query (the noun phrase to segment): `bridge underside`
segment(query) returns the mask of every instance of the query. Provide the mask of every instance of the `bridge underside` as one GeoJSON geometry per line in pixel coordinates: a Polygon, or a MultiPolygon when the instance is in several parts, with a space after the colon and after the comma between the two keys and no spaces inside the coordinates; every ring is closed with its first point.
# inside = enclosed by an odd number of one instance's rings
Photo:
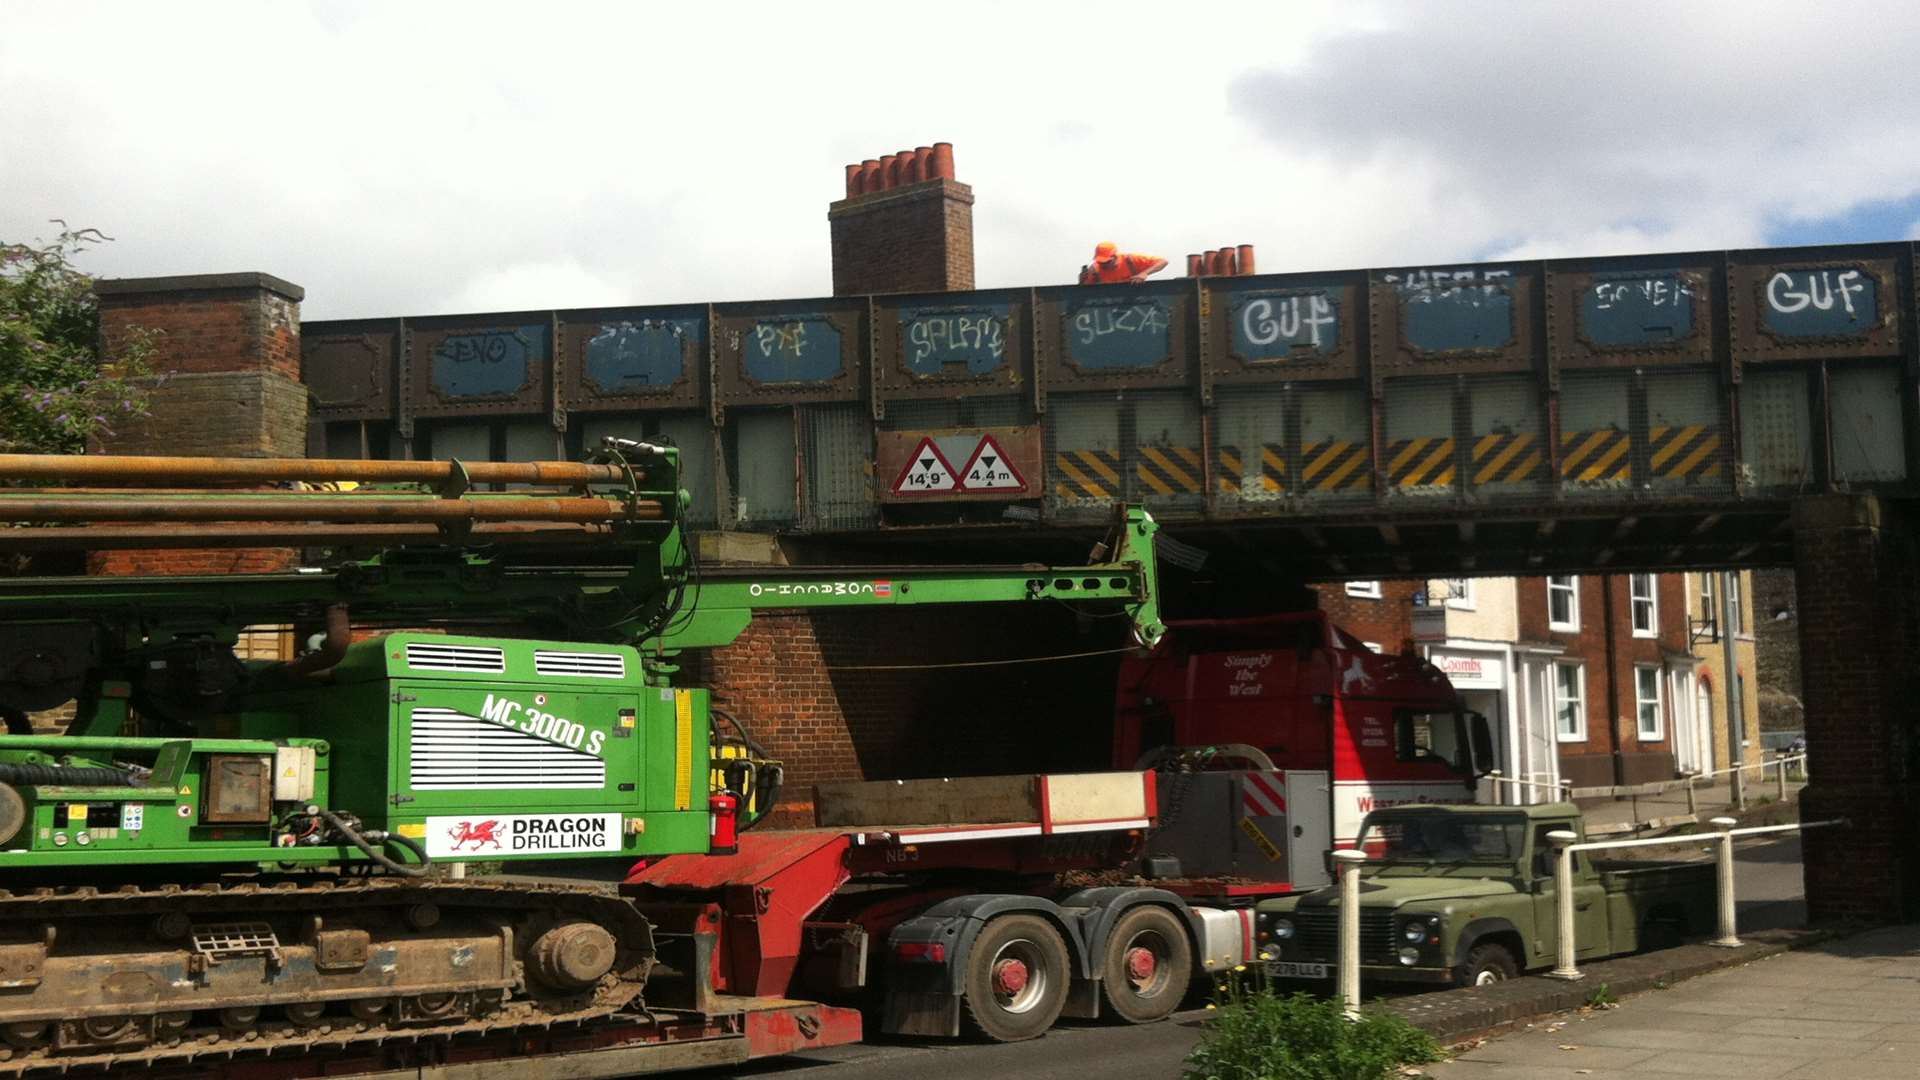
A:
{"type": "MultiPolygon", "coordinates": [[[[1165,522],[1164,536],[1221,558],[1264,565],[1279,573],[1307,581],[1747,568],[1790,566],[1794,561],[1791,500],[1727,500],[1722,502],[1664,505],[1501,506],[1341,515],[1223,519],[1173,518],[1165,522]]],[[[843,545],[925,551],[929,557],[951,557],[955,547],[1034,550],[1034,525],[1009,523],[997,526],[983,524],[821,534],[800,549],[825,562],[843,545]]],[[[1089,536],[1102,518],[1082,517],[1089,536]]]]}

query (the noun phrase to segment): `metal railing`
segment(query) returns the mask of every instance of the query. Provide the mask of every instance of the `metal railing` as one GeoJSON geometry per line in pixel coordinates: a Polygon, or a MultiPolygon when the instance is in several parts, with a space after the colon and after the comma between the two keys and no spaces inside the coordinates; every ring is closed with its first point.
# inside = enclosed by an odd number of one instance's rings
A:
{"type": "Polygon", "coordinates": [[[1744,775],[1758,774],[1757,780],[1770,771],[1774,774],[1776,800],[1783,802],[1789,797],[1789,770],[1800,783],[1806,779],[1806,754],[1802,752],[1683,776],[1672,780],[1630,785],[1575,787],[1567,779],[1554,783],[1505,776],[1497,769],[1482,777],[1494,787],[1496,803],[1508,805],[1506,793],[1512,789],[1516,805],[1534,801],[1524,797],[1524,793],[1537,792],[1551,799],[1570,801],[1609,798],[1634,800],[1634,821],[1614,826],[1589,828],[1591,834],[1600,835],[1612,832],[1632,832],[1694,823],[1700,821],[1699,786],[1704,781],[1710,783],[1716,778],[1738,772],[1744,775]],[[1685,793],[1686,813],[1640,819],[1638,803],[1643,798],[1656,799],[1678,789],[1685,793]]]}
{"type": "Polygon", "coordinates": [[[1571,831],[1555,831],[1547,837],[1556,844],[1556,883],[1557,951],[1555,967],[1549,976],[1573,981],[1583,977],[1576,964],[1577,949],[1574,894],[1573,855],[1579,852],[1669,845],[1698,844],[1708,840],[1716,843],[1717,897],[1717,934],[1709,944],[1721,947],[1739,947],[1742,943],[1737,934],[1734,840],[1739,837],[1788,832],[1844,824],[1844,819],[1782,825],[1738,828],[1734,818],[1722,817],[1711,819],[1718,831],[1683,836],[1582,842],[1571,831]]]}
{"type": "MultiPolygon", "coordinates": [[[[1574,832],[1560,830],[1548,835],[1556,843],[1556,965],[1549,976],[1573,981],[1585,977],[1577,966],[1573,857],[1576,852],[1673,845],[1699,845],[1710,841],[1716,845],[1717,934],[1710,944],[1721,947],[1738,947],[1734,866],[1734,840],[1741,837],[1788,832],[1845,824],[1845,819],[1771,826],[1736,828],[1736,819],[1722,817],[1711,819],[1718,831],[1667,837],[1581,842],[1574,832]]],[[[1360,882],[1367,854],[1361,849],[1344,849],[1333,852],[1339,887],[1337,977],[1342,1006],[1350,1017],[1358,1016],[1360,1005],[1360,882]]]]}

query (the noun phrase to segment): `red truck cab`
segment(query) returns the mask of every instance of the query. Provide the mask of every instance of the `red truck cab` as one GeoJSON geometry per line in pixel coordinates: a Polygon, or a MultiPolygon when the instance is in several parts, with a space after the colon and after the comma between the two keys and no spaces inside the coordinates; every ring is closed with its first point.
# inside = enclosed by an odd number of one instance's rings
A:
{"type": "MultiPolygon", "coordinates": [[[[1193,771],[1237,768],[1252,774],[1237,812],[1248,818],[1285,818],[1285,832],[1302,854],[1352,844],[1365,813],[1384,806],[1426,802],[1472,802],[1477,778],[1492,766],[1492,745],[1484,717],[1466,710],[1444,674],[1423,658],[1377,654],[1316,610],[1246,618],[1175,621],[1157,651],[1124,660],[1117,690],[1112,764],[1117,768],[1171,767],[1193,771]],[[1294,790],[1303,783],[1326,791],[1294,790]]],[[[1298,859],[1263,857],[1236,869],[1237,877],[1263,863],[1294,863],[1293,888],[1305,887],[1298,859]]]]}

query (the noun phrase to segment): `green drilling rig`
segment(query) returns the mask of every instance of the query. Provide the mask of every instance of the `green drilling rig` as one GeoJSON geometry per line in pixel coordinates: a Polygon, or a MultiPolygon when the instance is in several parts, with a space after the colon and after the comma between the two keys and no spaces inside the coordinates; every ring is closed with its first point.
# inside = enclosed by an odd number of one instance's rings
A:
{"type": "Polygon", "coordinates": [[[583,462],[492,463],[0,455],[0,550],[13,552],[289,548],[328,553],[288,572],[217,575],[0,577],[0,1073],[67,1064],[211,1061],[263,1039],[286,1048],[540,1027],[642,1009],[650,971],[673,951],[629,900],[582,886],[443,874],[435,863],[680,856],[727,850],[729,837],[771,811],[781,767],[684,678],[679,653],[731,643],[758,610],[1071,600],[1124,611],[1142,647],[1160,638],[1150,516],[1125,512],[1089,566],[699,567],[682,524],[687,505],[674,448],[612,440],[583,462]],[[287,628],[308,647],[287,659],[250,659],[235,647],[260,626],[287,628]],[[59,733],[37,733],[29,715],[72,704],[59,733]]]}

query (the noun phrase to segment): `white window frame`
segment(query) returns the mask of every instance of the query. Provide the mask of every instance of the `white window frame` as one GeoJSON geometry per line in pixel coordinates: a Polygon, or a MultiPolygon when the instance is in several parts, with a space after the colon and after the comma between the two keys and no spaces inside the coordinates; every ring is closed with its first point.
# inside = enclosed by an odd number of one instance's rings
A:
{"type": "Polygon", "coordinates": [[[1455,578],[1453,579],[1442,579],[1447,589],[1445,604],[1447,608],[1458,610],[1475,610],[1475,602],[1472,578],[1455,578]]]}
{"type": "Polygon", "coordinates": [[[1636,736],[1640,742],[1665,742],[1664,691],[1661,668],[1656,665],[1635,665],[1636,736]],[[1654,696],[1650,699],[1642,696],[1642,673],[1651,673],[1654,696]],[[1648,726],[1649,707],[1651,707],[1652,727],[1648,726]]]}
{"type": "Polygon", "coordinates": [[[1555,661],[1551,666],[1551,688],[1554,729],[1558,743],[1584,743],[1588,740],[1587,726],[1584,664],[1579,662],[1555,661]],[[1575,674],[1575,696],[1570,697],[1563,695],[1560,673],[1564,669],[1571,669],[1575,674]],[[1575,728],[1570,732],[1562,729],[1560,720],[1563,707],[1568,702],[1576,706],[1574,712],[1575,728]]]}
{"type": "Polygon", "coordinates": [[[1720,625],[1720,614],[1717,598],[1716,574],[1709,572],[1697,574],[1699,595],[1701,600],[1702,623],[1712,628],[1713,635],[1711,640],[1719,641],[1720,625]]]}
{"type": "Polygon", "coordinates": [[[1657,638],[1659,626],[1657,595],[1658,590],[1656,574],[1629,574],[1629,607],[1632,636],[1636,638],[1657,638]],[[1647,625],[1643,630],[1640,617],[1643,604],[1645,608],[1647,625]],[[1638,594],[1638,586],[1644,581],[1648,592],[1643,596],[1638,594]]]}
{"type": "Polygon", "coordinates": [[[1545,578],[1549,629],[1554,631],[1575,632],[1579,630],[1580,613],[1579,608],[1579,575],[1550,575],[1545,578]],[[1567,592],[1569,618],[1565,621],[1555,621],[1553,612],[1554,608],[1553,600],[1556,589],[1567,592]],[[1556,579],[1565,578],[1567,585],[1556,585],[1556,579]]]}
{"type": "Polygon", "coordinates": [[[1733,587],[1729,593],[1731,604],[1731,625],[1728,629],[1729,636],[1735,638],[1746,632],[1746,622],[1744,589],[1739,575],[1733,574],[1733,587]]]}
{"type": "Polygon", "coordinates": [[[1377,600],[1382,598],[1381,583],[1377,578],[1373,580],[1350,581],[1345,583],[1346,594],[1351,597],[1377,600]]]}

